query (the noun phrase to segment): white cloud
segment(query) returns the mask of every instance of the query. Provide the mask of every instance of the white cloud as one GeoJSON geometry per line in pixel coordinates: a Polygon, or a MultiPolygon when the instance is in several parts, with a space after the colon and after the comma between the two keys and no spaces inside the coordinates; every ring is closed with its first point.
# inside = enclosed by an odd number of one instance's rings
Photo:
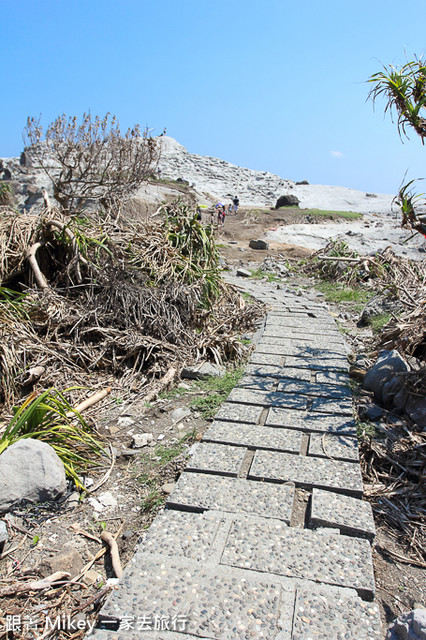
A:
{"type": "Polygon", "coordinates": [[[333,157],[337,158],[341,158],[345,156],[344,155],[341,151],[333,150],[329,152],[333,157]]]}

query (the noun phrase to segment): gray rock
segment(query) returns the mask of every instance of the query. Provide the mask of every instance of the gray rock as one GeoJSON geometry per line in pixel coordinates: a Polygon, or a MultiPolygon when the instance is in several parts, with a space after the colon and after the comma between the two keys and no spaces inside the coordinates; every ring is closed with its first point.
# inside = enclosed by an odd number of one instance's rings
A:
{"type": "Polygon", "coordinates": [[[414,610],[403,614],[390,625],[386,636],[386,640],[426,640],[426,609],[416,609],[414,610]]]}
{"type": "Polygon", "coordinates": [[[9,537],[6,522],[2,521],[0,521],[0,548],[2,544],[3,543],[8,540],[9,537]]]}
{"type": "Polygon", "coordinates": [[[379,407],[373,404],[367,404],[359,407],[361,417],[372,421],[376,421],[380,419],[383,415],[383,410],[379,407]]]}
{"type": "Polygon", "coordinates": [[[278,209],[281,207],[288,206],[297,207],[300,203],[299,199],[295,196],[290,194],[287,194],[279,197],[276,203],[275,208],[278,209]]]}
{"type": "Polygon", "coordinates": [[[401,303],[398,300],[379,297],[376,297],[368,301],[360,315],[357,326],[362,327],[367,325],[375,316],[379,316],[384,314],[397,313],[402,307],[401,303]]]}
{"type": "Polygon", "coordinates": [[[269,245],[266,241],[259,239],[257,240],[250,240],[249,243],[249,247],[256,250],[267,250],[269,249],[269,245]]]}
{"type": "Polygon", "coordinates": [[[385,351],[381,352],[378,358],[373,366],[366,374],[363,381],[363,389],[374,392],[374,398],[377,403],[382,404],[383,400],[383,388],[385,384],[398,373],[403,372],[407,372],[409,369],[408,365],[398,352],[393,350],[391,351],[385,351]]]}
{"type": "Polygon", "coordinates": [[[397,411],[402,412],[407,400],[408,392],[406,388],[404,379],[400,376],[395,376],[383,385],[383,406],[397,411]]]}
{"type": "Polygon", "coordinates": [[[407,414],[416,425],[420,427],[426,427],[426,399],[421,397],[415,396],[409,394],[405,404],[405,411],[407,414]]]}
{"type": "Polygon", "coordinates": [[[161,488],[164,493],[168,495],[169,494],[172,492],[176,485],[176,483],[170,482],[169,483],[165,483],[161,488]]]}
{"type": "Polygon", "coordinates": [[[220,377],[224,375],[226,371],[225,367],[211,363],[205,362],[198,365],[190,366],[184,368],[181,374],[181,378],[196,379],[206,379],[212,376],[220,377]]]}
{"type": "Polygon", "coordinates": [[[251,276],[251,272],[243,268],[238,268],[236,272],[236,275],[240,277],[249,277],[251,276]]]}
{"type": "Polygon", "coordinates": [[[151,433],[142,433],[138,434],[134,434],[132,444],[134,448],[141,448],[147,446],[153,439],[153,434],[151,433]]]}
{"type": "Polygon", "coordinates": [[[80,573],[85,564],[83,559],[79,552],[75,548],[75,542],[66,542],[61,552],[57,553],[51,558],[44,560],[40,566],[40,571],[44,577],[58,571],[66,571],[71,574],[71,578],[80,573]]]}
{"type": "Polygon", "coordinates": [[[52,447],[46,443],[35,439],[26,438],[11,445],[0,455],[0,512],[8,511],[14,503],[25,499],[31,502],[43,502],[57,499],[66,492],[66,479],[64,466],[52,447]]]}
{"type": "Polygon", "coordinates": [[[181,407],[174,410],[171,415],[172,420],[175,422],[179,421],[183,419],[191,414],[191,410],[189,408],[185,407],[181,407]]]}

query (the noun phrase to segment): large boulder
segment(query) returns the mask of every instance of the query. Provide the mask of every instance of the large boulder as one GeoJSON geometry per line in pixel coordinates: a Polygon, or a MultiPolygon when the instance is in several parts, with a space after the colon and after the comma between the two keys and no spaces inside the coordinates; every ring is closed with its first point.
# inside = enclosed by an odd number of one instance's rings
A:
{"type": "Polygon", "coordinates": [[[269,244],[265,241],[261,239],[255,240],[253,239],[249,241],[249,247],[256,250],[268,250],[269,248],[269,244]]]}
{"type": "Polygon", "coordinates": [[[374,392],[374,398],[376,402],[382,405],[383,401],[383,393],[384,385],[399,373],[409,371],[408,365],[396,350],[390,351],[382,351],[372,368],[366,374],[363,381],[363,389],[374,392]]]}
{"type": "Polygon", "coordinates": [[[426,640],[426,610],[420,608],[403,614],[391,624],[386,635],[386,640],[426,640]]]}
{"type": "Polygon", "coordinates": [[[282,207],[290,206],[291,207],[297,207],[300,203],[299,199],[295,196],[291,194],[287,194],[279,197],[276,203],[275,208],[278,209],[282,207]]]}
{"type": "Polygon", "coordinates": [[[46,443],[35,439],[27,438],[18,441],[8,447],[0,456],[0,512],[8,511],[14,503],[25,499],[31,502],[43,502],[57,499],[65,493],[67,485],[64,466],[52,447],[46,443]]]}

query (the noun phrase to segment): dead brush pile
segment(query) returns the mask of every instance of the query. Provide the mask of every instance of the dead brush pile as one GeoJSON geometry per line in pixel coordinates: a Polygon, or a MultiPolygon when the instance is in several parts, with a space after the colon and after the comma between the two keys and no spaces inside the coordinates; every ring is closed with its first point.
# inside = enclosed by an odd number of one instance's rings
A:
{"type": "MultiPolygon", "coordinates": [[[[238,334],[253,327],[261,312],[258,305],[247,305],[234,288],[222,280],[213,232],[197,223],[195,212],[178,202],[163,210],[164,218],[144,224],[119,224],[100,218],[68,217],[48,208],[42,216],[20,215],[4,207],[0,220],[0,352],[1,400],[8,408],[36,385],[40,388],[82,386],[94,389],[108,385],[142,392],[172,367],[178,371],[183,365],[202,358],[220,362],[242,358],[246,349],[238,334]]],[[[73,391],[76,402],[85,389],[73,391]]]]}
{"type": "MultiPolygon", "coordinates": [[[[425,398],[426,392],[426,261],[413,261],[395,256],[389,249],[370,257],[362,257],[348,248],[344,242],[330,242],[327,247],[319,251],[306,262],[303,268],[306,273],[351,286],[369,287],[380,295],[399,301],[401,312],[393,315],[380,333],[375,334],[366,346],[373,359],[381,349],[396,349],[409,360],[414,370],[403,374],[405,387],[408,396],[425,398]]],[[[402,426],[391,419],[395,417],[389,414],[390,420],[377,424],[375,437],[363,435],[360,444],[361,460],[367,495],[376,514],[399,532],[411,556],[410,561],[425,566],[422,557],[424,553],[426,514],[425,468],[426,464],[426,436],[422,428],[410,423],[402,426]]]]}

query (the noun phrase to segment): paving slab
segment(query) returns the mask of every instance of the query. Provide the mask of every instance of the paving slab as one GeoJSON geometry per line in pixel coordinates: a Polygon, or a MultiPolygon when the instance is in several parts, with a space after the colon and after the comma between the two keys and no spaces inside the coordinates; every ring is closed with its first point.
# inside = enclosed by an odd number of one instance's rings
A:
{"type": "Polygon", "coordinates": [[[318,342],[318,338],[323,338],[323,344],[334,343],[341,344],[343,341],[339,332],[331,330],[330,331],[322,330],[324,331],[315,330],[315,333],[308,333],[308,330],[305,331],[301,329],[293,328],[289,328],[282,326],[270,325],[265,327],[265,330],[263,336],[276,337],[287,339],[297,339],[312,343],[318,342]]]}
{"type": "Polygon", "coordinates": [[[305,397],[294,394],[288,394],[271,391],[272,392],[268,392],[238,388],[234,388],[228,397],[228,402],[234,402],[259,405],[266,407],[272,406],[293,408],[302,410],[307,408],[307,398],[305,397]]]}
{"type": "Polygon", "coordinates": [[[297,341],[275,338],[276,342],[272,343],[262,338],[256,346],[256,354],[269,354],[285,356],[286,355],[298,355],[303,347],[297,341]]]}
{"type": "Polygon", "coordinates": [[[248,479],[266,480],[277,482],[283,482],[292,481],[298,486],[309,488],[313,487],[330,489],[342,493],[362,497],[363,493],[362,479],[359,464],[341,461],[320,458],[316,458],[314,464],[312,458],[293,454],[271,451],[256,451],[248,475],[248,479]]]}
{"type": "Polygon", "coordinates": [[[195,445],[193,454],[189,459],[186,469],[192,471],[215,473],[236,477],[240,471],[246,452],[245,448],[212,443],[204,443],[202,442],[195,445]]]}
{"type": "Polygon", "coordinates": [[[330,458],[349,461],[359,461],[359,451],[357,438],[355,437],[331,434],[311,434],[308,449],[308,455],[312,456],[330,458]]]}
{"type": "Polygon", "coordinates": [[[290,429],[277,429],[273,427],[246,424],[242,423],[230,423],[218,421],[214,421],[211,426],[207,429],[203,435],[203,441],[215,442],[219,442],[232,445],[236,445],[260,449],[268,449],[299,453],[301,445],[302,432],[290,429]]]}
{"type": "Polygon", "coordinates": [[[310,381],[312,376],[313,375],[309,369],[295,368],[291,368],[283,366],[271,365],[266,365],[248,364],[245,369],[246,373],[255,376],[261,376],[277,378],[290,377],[288,378],[310,381]]]}
{"type": "Polygon", "coordinates": [[[298,368],[298,367],[321,371],[333,371],[348,372],[349,365],[346,357],[338,356],[328,355],[326,350],[322,349],[316,351],[322,351],[323,355],[319,354],[315,355],[301,356],[285,356],[285,366],[298,368]]]}
{"type": "Polygon", "coordinates": [[[284,338],[269,336],[263,334],[258,344],[260,352],[271,353],[281,353],[281,351],[274,351],[274,348],[282,349],[284,355],[304,357],[313,357],[342,358],[346,359],[347,351],[344,344],[331,343],[324,341],[323,344],[314,343],[294,338],[284,338]]]}
{"type": "Polygon", "coordinates": [[[314,531],[291,528],[277,520],[261,520],[254,522],[241,518],[232,523],[226,544],[222,556],[221,563],[236,567],[286,576],[307,579],[316,582],[353,588],[364,598],[373,599],[375,592],[371,547],[367,540],[332,534],[325,536],[314,531]]]}
{"type": "Polygon", "coordinates": [[[235,403],[225,402],[216,414],[216,419],[223,421],[240,422],[257,424],[261,416],[263,409],[262,407],[235,403]]]}
{"type": "Polygon", "coordinates": [[[344,398],[340,400],[336,400],[324,397],[314,397],[311,402],[310,410],[335,415],[340,415],[353,416],[353,411],[352,398],[344,398]]]}
{"type": "Polygon", "coordinates": [[[263,581],[254,581],[236,572],[228,571],[223,566],[215,570],[202,568],[197,562],[184,564],[174,559],[159,559],[148,554],[138,556],[138,563],[128,565],[120,582],[120,588],[113,592],[102,609],[100,617],[101,622],[123,621],[126,616],[137,620],[148,614],[152,616],[161,616],[168,619],[179,618],[187,621],[185,633],[199,637],[226,640],[250,640],[257,638],[264,640],[273,640],[277,632],[277,626],[283,590],[280,585],[267,575],[263,581]]]}
{"type": "Polygon", "coordinates": [[[318,591],[299,588],[297,591],[293,624],[292,640],[341,640],[345,639],[354,640],[381,640],[382,638],[379,607],[373,603],[365,602],[362,599],[333,594],[325,587],[318,591]]]}
{"type": "Polygon", "coordinates": [[[167,500],[167,506],[171,508],[199,510],[215,510],[231,513],[248,513],[267,518],[277,518],[289,524],[291,519],[294,496],[294,487],[290,485],[277,485],[232,478],[191,473],[183,473],[180,477],[175,488],[167,500]]]}
{"type": "Polygon", "coordinates": [[[327,415],[305,411],[297,411],[286,408],[281,408],[271,407],[266,417],[265,424],[267,426],[292,428],[310,432],[329,433],[345,434],[347,435],[356,436],[356,425],[354,419],[346,416],[327,415]]]}
{"type": "Polygon", "coordinates": [[[270,353],[261,353],[256,351],[250,356],[249,363],[261,365],[283,365],[284,360],[284,356],[278,354],[270,353]]]}
{"type": "Polygon", "coordinates": [[[287,393],[295,393],[322,397],[326,398],[343,399],[352,398],[351,388],[339,385],[326,384],[328,385],[285,378],[278,383],[277,391],[281,391],[287,393]]]}
{"type": "Polygon", "coordinates": [[[134,617],[134,619],[123,620],[121,624],[122,628],[116,631],[104,629],[95,629],[94,633],[90,635],[90,640],[208,640],[205,635],[202,637],[179,632],[180,631],[162,631],[161,628],[177,628],[175,629],[185,628],[187,624],[186,620],[165,616],[154,616],[146,613],[144,616],[134,617]]]}
{"type": "Polygon", "coordinates": [[[341,384],[347,386],[349,383],[349,377],[346,372],[324,371],[319,371],[315,373],[315,382],[322,384],[341,384]]]}
{"type": "Polygon", "coordinates": [[[310,519],[311,525],[317,527],[337,527],[343,534],[364,537],[373,542],[375,535],[375,527],[373,513],[369,502],[355,498],[313,488],[312,497],[310,519]]]}
{"type": "Polygon", "coordinates": [[[192,560],[206,561],[210,558],[212,545],[219,527],[223,524],[223,518],[218,513],[210,513],[204,514],[170,510],[169,509],[159,513],[154,520],[145,536],[141,547],[144,553],[157,553],[164,557],[169,556],[180,556],[192,560]]]}
{"type": "Polygon", "coordinates": [[[238,383],[238,387],[257,390],[270,391],[277,385],[277,380],[272,377],[262,376],[244,375],[238,383]]]}

